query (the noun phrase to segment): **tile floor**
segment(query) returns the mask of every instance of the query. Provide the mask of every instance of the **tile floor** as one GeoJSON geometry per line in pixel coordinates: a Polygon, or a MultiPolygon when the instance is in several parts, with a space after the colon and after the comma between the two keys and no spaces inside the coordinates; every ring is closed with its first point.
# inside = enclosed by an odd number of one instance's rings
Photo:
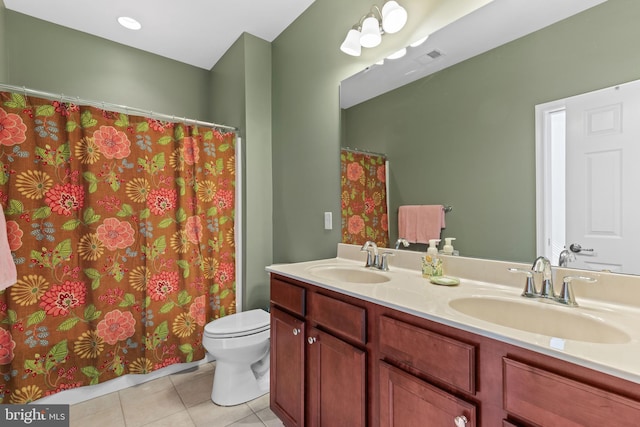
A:
{"type": "Polygon", "coordinates": [[[102,396],[70,407],[70,427],[82,427],[90,425],[94,427],[263,427],[284,426],[269,408],[269,394],[248,403],[231,407],[216,406],[210,399],[215,363],[211,362],[197,367],[102,396]]]}

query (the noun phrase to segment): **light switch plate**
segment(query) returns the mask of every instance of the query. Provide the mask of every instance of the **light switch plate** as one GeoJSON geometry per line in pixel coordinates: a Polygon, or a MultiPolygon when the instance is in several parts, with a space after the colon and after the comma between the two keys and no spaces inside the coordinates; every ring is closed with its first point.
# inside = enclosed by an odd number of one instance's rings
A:
{"type": "Polygon", "coordinates": [[[324,229],[327,230],[331,230],[332,228],[332,212],[324,212],[324,229]]]}

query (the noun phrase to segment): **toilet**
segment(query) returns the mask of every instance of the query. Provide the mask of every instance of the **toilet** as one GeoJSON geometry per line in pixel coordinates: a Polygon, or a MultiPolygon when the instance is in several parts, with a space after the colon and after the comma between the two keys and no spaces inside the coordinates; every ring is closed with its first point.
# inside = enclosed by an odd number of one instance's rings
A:
{"type": "Polygon", "coordinates": [[[216,359],[216,363],[211,400],[216,404],[222,406],[231,406],[241,404],[261,396],[269,392],[269,356],[270,334],[270,314],[263,309],[255,309],[226,316],[208,323],[205,327],[203,342],[205,349],[216,359]]]}

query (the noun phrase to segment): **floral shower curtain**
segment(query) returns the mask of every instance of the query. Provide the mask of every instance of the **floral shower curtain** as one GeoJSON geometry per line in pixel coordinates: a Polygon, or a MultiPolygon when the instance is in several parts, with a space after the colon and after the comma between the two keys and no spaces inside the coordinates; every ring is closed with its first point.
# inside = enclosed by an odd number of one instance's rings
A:
{"type": "Polygon", "coordinates": [[[172,364],[204,358],[202,336],[205,322],[235,312],[235,253],[234,230],[235,182],[235,135],[213,129],[157,120],[0,91],[0,200],[6,216],[10,247],[18,272],[18,282],[0,293],[0,403],[25,403],[71,388],[102,382],[126,374],[147,373],[172,364]]]}
{"type": "Polygon", "coordinates": [[[379,247],[389,247],[386,184],[386,156],[341,149],[341,177],[342,243],[363,244],[369,240],[374,241],[379,247]]]}

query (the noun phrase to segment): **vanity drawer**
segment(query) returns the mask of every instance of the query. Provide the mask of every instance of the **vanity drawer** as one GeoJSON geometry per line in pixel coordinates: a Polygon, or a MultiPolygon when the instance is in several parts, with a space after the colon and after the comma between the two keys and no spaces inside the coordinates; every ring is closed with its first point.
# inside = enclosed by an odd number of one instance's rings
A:
{"type": "Polygon", "coordinates": [[[450,338],[391,318],[383,316],[380,320],[380,352],[382,356],[409,366],[423,373],[428,376],[468,393],[474,394],[476,390],[475,380],[476,376],[475,368],[476,364],[475,347],[471,345],[450,338]]]}
{"type": "Polygon", "coordinates": [[[281,307],[301,316],[305,317],[305,297],[306,291],[304,288],[289,283],[272,276],[271,281],[270,294],[270,298],[273,304],[281,307]]]}
{"type": "Polygon", "coordinates": [[[586,426],[626,426],[637,425],[640,414],[640,402],[537,368],[503,357],[503,403],[505,411],[528,422],[547,427],[586,426]]]}
{"type": "Polygon", "coordinates": [[[336,334],[340,335],[355,342],[365,344],[366,342],[366,309],[362,307],[357,306],[320,294],[311,291],[308,295],[308,319],[313,322],[336,334]]]}
{"type": "Polygon", "coordinates": [[[466,418],[465,427],[475,427],[477,423],[476,408],[475,404],[463,400],[384,362],[379,362],[380,422],[380,427],[431,426],[454,426],[456,418],[461,417],[466,418]]]}

